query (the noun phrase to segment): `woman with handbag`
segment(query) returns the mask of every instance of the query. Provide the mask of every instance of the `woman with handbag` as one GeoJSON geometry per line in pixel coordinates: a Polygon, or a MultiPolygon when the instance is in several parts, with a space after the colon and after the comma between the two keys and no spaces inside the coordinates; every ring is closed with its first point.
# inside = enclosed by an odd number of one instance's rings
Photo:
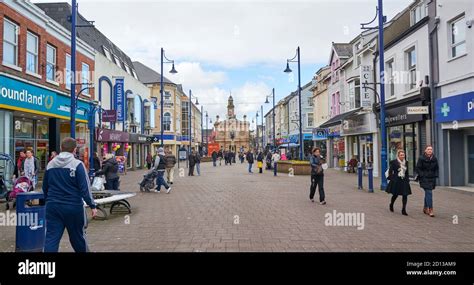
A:
{"type": "Polygon", "coordinates": [[[438,176],[439,170],[438,161],[434,155],[432,146],[428,145],[425,149],[424,154],[419,158],[416,166],[417,180],[419,183],[421,188],[424,190],[425,194],[423,213],[429,215],[430,217],[434,217],[432,192],[435,188],[436,184],[436,180],[438,176]]]}
{"type": "Polygon", "coordinates": [[[314,197],[316,189],[318,186],[320,205],[326,205],[324,187],[324,172],[323,165],[325,162],[320,154],[320,148],[315,147],[312,151],[312,155],[310,158],[311,171],[311,175],[310,198],[311,202],[314,202],[314,197]]]}
{"type": "Polygon", "coordinates": [[[400,194],[402,197],[402,215],[408,215],[406,211],[406,207],[408,199],[408,195],[412,195],[411,188],[409,182],[408,163],[405,159],[405,154],[404,150],[397,150],[397,159],[390,161],[390,166],[388,171],[388,175],[389,183],[387,187],[386,192],[392,194],[391,202],[389,206],[390,211],[393,212],[394,210],[394,203],[400,194]]]}

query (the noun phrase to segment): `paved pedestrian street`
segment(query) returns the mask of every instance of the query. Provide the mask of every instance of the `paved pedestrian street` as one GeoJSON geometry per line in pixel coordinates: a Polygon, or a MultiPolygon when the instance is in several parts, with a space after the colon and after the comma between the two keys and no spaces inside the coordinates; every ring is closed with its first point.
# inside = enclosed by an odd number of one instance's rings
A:
{"type": "MultiPolygon", "coordinates": [[[[250,174],[246,172],[247,163],[228,166],[212,167],[212,163],[202,163],[202,176],[186,177],[177,177],[170,193],[140,193],[137,185],[145,171],[130,172],[121,178],[122,191],[135,191],[139,194],[130,200],[134,212],[128,216],[115,214],[105,221],[91,221],[87,230],[89,244],[92,251],[103,252],[131,252],[140,251],[163,252],[241,252],[254,251],[277,252],[289,251],[328,252],[351,252],[380,251],[385,252],[428,251],[474,251],[474,219],[473,206],[474,196],[439,188],[434,191],[434,206],[436,217],[432,219],[422,213],[423,193],[417,185],[412,183],[413,195],[409,196],[407,217],[401,214],[401,198],[395,203],[395,212],[391,213],[388,208],[390,195],[378,190],[374,193],[358,190],[356,186],[357,176],[333,170],[326,170],[325,183],[327,206],[309,200],[309,177],[281,175],[274,177],[271,171],[250,174]],[[351,214],[360,219],[355,223],[338,226],[338,215],[351,214]]],[[[0,231],[0,251],[14,251],[15,227],[2,227],[0,231]]],[[[72,251],[66,233],[62,240],[60,251],[65,252],[72,251]]],[[[367,176],[363,181],[367,186],[367,176]]],[[[374,185],[380,185],[377,179],[374,185]]]]}

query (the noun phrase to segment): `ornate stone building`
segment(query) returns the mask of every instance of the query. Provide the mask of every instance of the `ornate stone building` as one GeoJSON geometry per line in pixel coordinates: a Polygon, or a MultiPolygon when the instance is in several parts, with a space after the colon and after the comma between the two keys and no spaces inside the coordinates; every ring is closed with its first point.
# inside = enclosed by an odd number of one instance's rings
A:
{"type": "Polygon", "coordinates": [[[216,131],[216,135],[215,142],[219,144],[220,148],[226,150],[231,150],[235,152],[239,152],[242,148],[246,152],[249,148],[249,138],[250,122],[246,121],[246,116],[244,115],[242,120],[237,119],[235,112],[235,108],[232,96],[230,96],[228,100],[227,113],[227,119],[223,121],[219,120],[219,116],[216,117],[216,122],[214,123],[214,127],[216,131]]]}

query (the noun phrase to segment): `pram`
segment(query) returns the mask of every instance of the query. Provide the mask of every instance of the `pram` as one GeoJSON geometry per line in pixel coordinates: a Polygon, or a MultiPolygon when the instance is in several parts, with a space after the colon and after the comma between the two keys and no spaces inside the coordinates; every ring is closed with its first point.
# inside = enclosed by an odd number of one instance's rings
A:
{"type": "Polygon", "coordinates": [[[143,179],[141,183],[140,184],[140,191],[144,192],[148,192],[155,187],[155,181],[158,176],[158,171],[154,169],[153,169],[146,174],[145,174],[143,179]]]}
{"type": "Polygon", "coordinates": [[[8,193],[6,198],[7,200],[6,209],[9,210],[10,208],[10,203],[12,203],[13,209],[16,205],[16,198],[19,193],[30,192],[34,190],[33,186],[33,182],[27,177],[26,176],[22,176],[15,180],[15,184],[13,188],[13,190],[8,193]]]}

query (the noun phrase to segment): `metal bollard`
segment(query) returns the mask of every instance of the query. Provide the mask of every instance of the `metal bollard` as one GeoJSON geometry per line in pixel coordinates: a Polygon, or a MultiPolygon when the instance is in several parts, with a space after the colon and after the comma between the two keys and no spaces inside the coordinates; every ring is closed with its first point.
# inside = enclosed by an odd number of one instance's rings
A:
{"type": "Polygon", "coordinates": [[[363,178],[362,165],[359,161],[358,166],[358,188],[359,190],[363,189],[363,178]]]}
{"type": "Polygon", "coordinates": [[[371,164],[367,167],[368,173],[368,183],[369,187],[368,191],[369,193],[373,193],[374,192],[373,183],[373,168],[371,164]]]}

